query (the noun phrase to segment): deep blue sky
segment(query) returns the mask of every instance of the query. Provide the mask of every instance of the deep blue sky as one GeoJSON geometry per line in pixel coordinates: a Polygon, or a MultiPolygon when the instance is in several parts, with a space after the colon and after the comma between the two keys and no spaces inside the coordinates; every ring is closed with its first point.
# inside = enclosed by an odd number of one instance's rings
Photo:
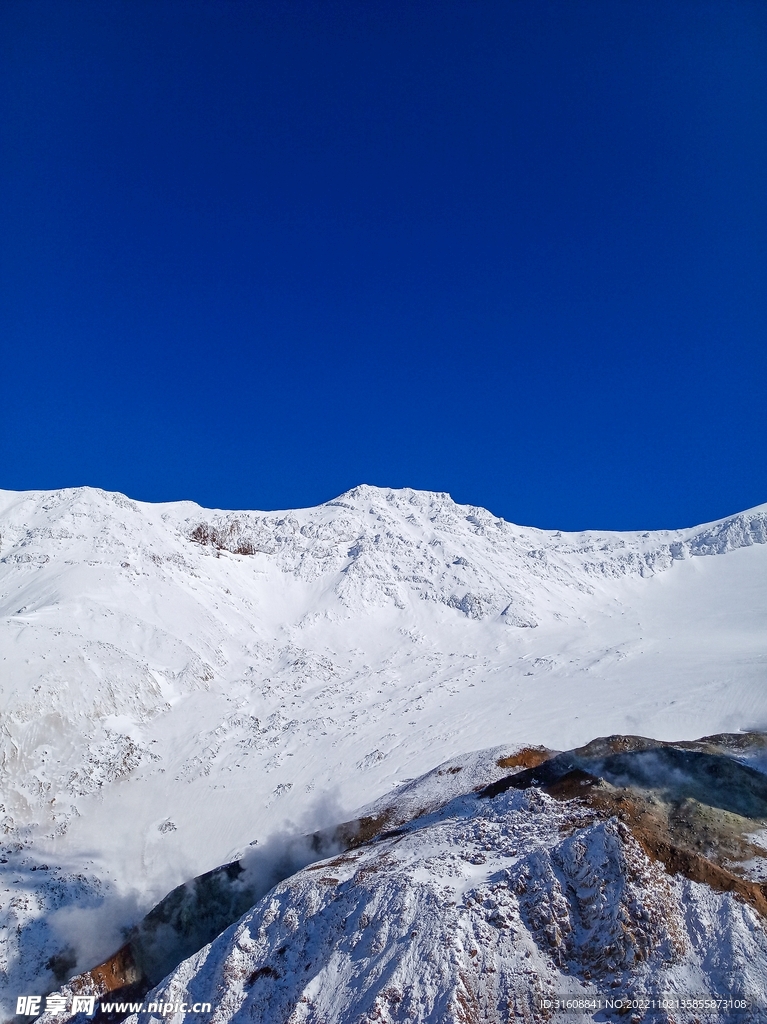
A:
{"type": "Polygon", "coordinates": [[[767,3],[747,0],[321,0],[5,0],[0,7],[0,487],[18,489],[92,484],[149,500],[189,498],[218,507],[284,508],[319,503],[360,482],[441,490],[517,522],[568,529],[677,527],[716,518],[767,500],[767,3]]]}

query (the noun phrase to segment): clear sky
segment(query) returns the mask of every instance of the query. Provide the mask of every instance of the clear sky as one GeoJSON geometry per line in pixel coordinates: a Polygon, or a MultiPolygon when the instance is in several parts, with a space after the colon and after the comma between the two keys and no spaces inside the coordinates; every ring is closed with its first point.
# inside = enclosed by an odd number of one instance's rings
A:
{"type": "Polygon", "coordinates": [[[215,507],[284,508],[317,504],[359,483],[443,490],[519,523],[562,529],[678,527],[717,518],[767,500],[767,4],[762,0],[193,0],[2,0],[0,18],[0,487],[16,489],[95,485],[147,500],[191,499],[215,507]]]}

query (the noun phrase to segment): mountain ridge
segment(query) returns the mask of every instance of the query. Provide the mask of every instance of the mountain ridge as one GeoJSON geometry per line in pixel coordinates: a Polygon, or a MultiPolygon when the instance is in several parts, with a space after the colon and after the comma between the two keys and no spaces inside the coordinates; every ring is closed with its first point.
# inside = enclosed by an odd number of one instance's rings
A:
{"type": "MultiPolygon", "coordinates": [[[[767,1020],[767,986],[763,972],[767,935],[767,778],[764,772],[767,734],[726,735],[664,744],[640,736],[608,736],[569,752],[500,748],[450,760],[367,810],[367,817],[306,843],[305,855],[282,867],[282,880],[261,877],[269,861],[254,855],[170,894],[112,960],[65,986],[62,996],[88,991],[113,1008],[143,998],[145,1010],[130,1020],[159,1021],[164,1006],[207,1002],[222,1022],[246,1015],[269,1021],[322,1020],[345,1024],[364,1019],[469,1022],[549,1019],[544,1001],[566,996],[596,1010],[644,1008],[643,1021],[741,1021],[744,1010],[727,1006],[727,999],[748,999],[748,1020],[767,1020]],[[166,961],[157,973],[169,975],[150,991],[151,964],[170,949],[168,926],[192,954],[174,967],[166,961]],[[655,1004],[681,1002],[681,1016],[655,1004]],[[212,923],[209,908],[214,896],[220,919],[212,923]]],[[[42,1024],[65,1024],[72,1015],[46,1013],[42,1024]]],[[[604,1012],[589,1019],[614,1019],[604,1012]]]]}
{"type": "Polygon", "coordinates": [[[4,873],[23,898],[0,897],[0,914],[14,938],[0,956],[0,968],[12,972],[60,954],[62,931],[78,931],[76,962],[84,965],[94,946],[85,933],[120,934],[177,884],[240,855],[252,838],[294,826],[308,831],[337,820],[456,754],[517,741],[568,750],[601,733],[641,732],[664,739],[763,727],[766,722],[764,622],[767,614],[767,505],[683,531],[569,534],[512,525],[477,507],[458,505],[444,495],[362,487],[314,509],[266,513],[210,511],[188,502],[154,505],[102,491],[0,492],[0,780],[3,786],[4,873]],[[59,883],[41,889],[39,865],[57,865],[59,883]],[[265,548],[246,555],[227,550],[228,542],[265,548]]]}

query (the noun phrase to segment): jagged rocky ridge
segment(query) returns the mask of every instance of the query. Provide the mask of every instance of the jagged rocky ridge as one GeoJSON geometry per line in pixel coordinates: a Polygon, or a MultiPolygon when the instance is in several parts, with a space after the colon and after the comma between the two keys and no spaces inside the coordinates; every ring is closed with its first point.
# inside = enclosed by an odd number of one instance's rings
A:
{"type": "MultiPolygon", "coordinates": [[[[316,857],[335,844],[335,853],[289,876],[214,941],[184,963],[150,994],[154,1002],[212,1002],[217,1020],[321,1021],[338,1024],[366,1019],[469,1022],[546,1019],[538,1000],[559,994],[693,997],[707,994],[736,995],[750,1000],[749,1020],[767,1020],[767,734],[737,734],[669,744],[633,736],[612,736],[561,754],[539,748],[487,752],[451,761],[368,809],[363,818],[312,838],[316,857]]],[[[229,903],[221,897],[227,884],[242,902],[257,889],[258,860],[223,868],[215,882],[222,927],[229,903]]],[[[114,992],[127,956],[124,949],[110,963],[71,982],[70,991],[114,992]]],[[[195,915],[205,902],[197,889],[172,894],[177,929],[194,942],[195,915]]],[[[743,1020],[740,1013],[675,1012],[644,1015],[646,1021],[743,1020]]],[[[147,933],[172,919],[168,914],[151,915],[133,938],[134,962],[153,947],[147,933]]],[[[133,998],[150,987],[130,977],[133,998]]],[[[198,880],[207,896],[210,878],[198,880]]]]}

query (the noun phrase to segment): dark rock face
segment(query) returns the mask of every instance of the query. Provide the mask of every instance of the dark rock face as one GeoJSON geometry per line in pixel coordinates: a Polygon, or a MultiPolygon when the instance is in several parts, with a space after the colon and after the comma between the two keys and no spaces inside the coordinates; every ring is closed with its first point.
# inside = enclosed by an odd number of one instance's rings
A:
{"type": "Polygon", "coordinates": [[[752,862],[764,860],[767,851],[751,840],[754,832],[767,827],[767,775],[748,764],[748,758],[758,759],[767,749],[767,735],[759,733],[719,735],[692,742],[665,743],[641,737],[615,736],[598,739],[581,748],[558,754],[536,766],[508,776],[486,787],[479,795],[489,799],[509,789],[539,788],[560,800],[578,799],[627,824],[647,855],[663,863],[668,871],[707,884],[718,891],[735,892],[767,918],[767,885],[762,877],[753,877],[752,862]]]}

